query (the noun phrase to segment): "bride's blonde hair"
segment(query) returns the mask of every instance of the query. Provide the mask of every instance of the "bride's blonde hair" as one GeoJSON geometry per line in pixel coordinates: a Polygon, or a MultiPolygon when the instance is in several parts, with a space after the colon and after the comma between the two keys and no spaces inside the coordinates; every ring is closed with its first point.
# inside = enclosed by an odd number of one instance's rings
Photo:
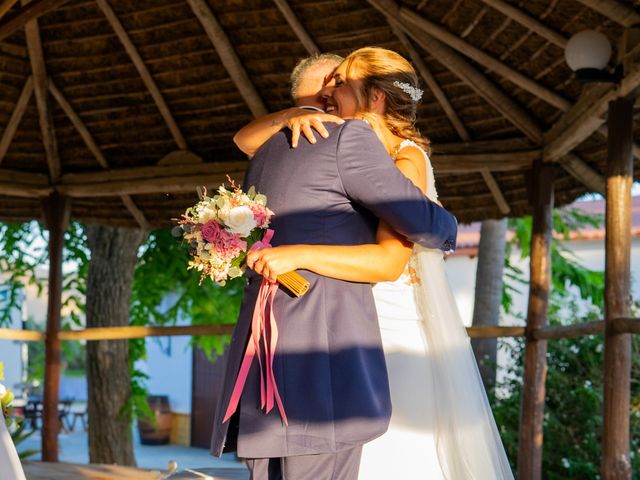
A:
{"type": "Polygon", "coordinates": [[[406,59],[394,51],[378,47],[365,47],[354,51],[345,58],[347,82],[352,71],[361,82],[361,88],[353,88],[361,114],[359,116],[368,120],[375,129],[376,115],[371,114],[369,108],[375,88],[385,93],[385,107],[383,121],[387,128],[398,137],[411,140],[423,147],[428,154],[430,150],[430,141],[421,135],[415,125],[418,102],[407,90],[418,89],[418,78],[414,69],[406,59]]]}

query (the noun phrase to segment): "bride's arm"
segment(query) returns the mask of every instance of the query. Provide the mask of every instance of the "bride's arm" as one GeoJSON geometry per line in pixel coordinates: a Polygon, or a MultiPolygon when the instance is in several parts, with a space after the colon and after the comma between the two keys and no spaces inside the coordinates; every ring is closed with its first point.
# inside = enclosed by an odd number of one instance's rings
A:
{"type": "MultiPolygon", "coordinates": [[[[402,273],[411,253],[412,245],[406,239],[389,228],[386,223],[380,222],[377,233],[377,243],[352,246],[318,245],[297,245],[281,246],[250,253],[247,259],[247,265],[273,282],[282,273],[298,269],[306,269],[327,277],[356,282],[376,282],[396,280],[402,273]]],[[[426,168],[423,156],[419,149],[403,149],[403,156],[396,160],[396,166],[409,178],[424,191],[426,183],[426,168]]]]}
{"type": "Polygon", "coordinates": [[[297,147],[298,140],[301,132],[311,143],[315,143],[315,137],[312,131],[312,127],[326,139],[328,133],[322,122],[344,123],[342,119],[334,115],[294,107],[257,118],[242,128],[234,135],[233,140],[240,150],[252,158],[259,148],[275,134],[286,127],[292,130],[292,148],[297,147]]]}

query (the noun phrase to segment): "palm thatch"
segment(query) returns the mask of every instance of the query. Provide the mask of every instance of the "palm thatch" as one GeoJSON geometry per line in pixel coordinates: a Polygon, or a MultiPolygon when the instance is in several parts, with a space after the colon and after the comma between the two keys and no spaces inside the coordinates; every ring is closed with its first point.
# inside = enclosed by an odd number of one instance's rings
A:
{"type": "Polygon", "coordinates": [[[135,0],[34,0],[30,3],[0,0],[0,137],[0,220],[24,220],[41,217],[41,200],[55,190],[72,198],[71,217],[88,222],[127,226],[165,226],[193,201],[195,184],[217,185],[229,174],[240,179],[247,162],[231,141],[234,133],[256,115],[289,107],[288,76],[297,61],[315,50],[344,54],[368,44],[392,48],[414,61],[426,88],[417,124],[433,143],[433,158],[441,200],[462,222],[530,213],[528,187],[533,162],[540,160],[557,163],[556,203],[565,204],[586,192],[602,190],[607,152],[606,103],[618,93],[633,92],[640,83],[637,51],[626,52],[626,76],[618,91],[611,85],[583,86],[564,62],[564,46],[571,35],[585,29],[600,29],[617,48],[627,27],[639,19],[631,1],[543,0],[520,1],[482,0],[449,1],[339,0],[135,0]]]}

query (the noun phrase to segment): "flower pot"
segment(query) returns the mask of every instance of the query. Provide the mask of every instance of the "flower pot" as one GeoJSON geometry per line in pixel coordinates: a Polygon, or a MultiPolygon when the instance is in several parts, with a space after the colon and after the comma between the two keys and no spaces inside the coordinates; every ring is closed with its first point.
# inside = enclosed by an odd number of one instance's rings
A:
{"type": "Polygon", "coordinates": [[[156,425],[142,419],[138,419],[138,427],[141,444],[146,445],[161,445],[169,443],[173,415],[170,408],[168,396],[154,396],[152,395],[147,398],[150,408],[154,412],[156,419],[156,425]]]}

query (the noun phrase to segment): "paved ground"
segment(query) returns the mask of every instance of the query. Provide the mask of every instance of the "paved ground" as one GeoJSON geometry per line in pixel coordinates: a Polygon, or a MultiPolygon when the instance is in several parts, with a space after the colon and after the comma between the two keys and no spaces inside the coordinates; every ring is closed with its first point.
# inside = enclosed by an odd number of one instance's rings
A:
{"type": "MultiPolygon", "coordinates": [[[[167,469],[167,463],[172,460],[177,461],[179,470],[187,468],[193,469],[208,468],[246,468],[231,454],[224,454],[222,458],[210,456],[207,449],[188,447],[177,445],[148,446],[140,444],[136,428],[134,429],[135,455],[138,467],[159,470],[167,469]]],[[[61,433],[59,437],[60,453],[59,461],[72,463],[85,464],[89,462],[88,453],[87,434],[81,430],[68,434],[61,433]]],[[[40,430],[18,446],[18,451],[29,449],[40,449],[40,430]]],[[[40,460],[40,454],[30,458],[34,460],[40,460]]]]}

